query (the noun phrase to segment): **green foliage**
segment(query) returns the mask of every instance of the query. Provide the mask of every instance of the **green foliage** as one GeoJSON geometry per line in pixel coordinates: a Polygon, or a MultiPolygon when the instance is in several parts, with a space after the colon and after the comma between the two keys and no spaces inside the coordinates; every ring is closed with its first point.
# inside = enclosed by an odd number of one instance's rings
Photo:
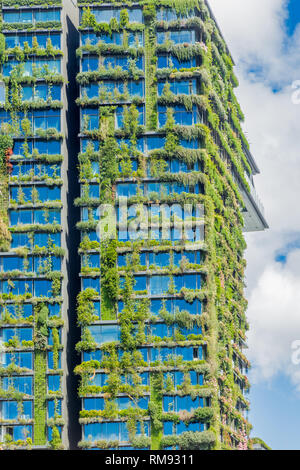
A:
{"type": "Polygon", "coordinates": [[[35,419],[34,426],[34,445],[45,445],[46,441],[46,415],[47,417],[46,400],[47,387],[46,378],[46,364],[47,360],[45,351],[36,350],[34,356],[34,398],[35,396],[34,405],[34,415],[35,419]]]}
{"type": "Polygon", "coordinates": [[[116,319],[116,305],[119,294],[119,277],[116,265],[117,261],[116,240],[109,240],[101,242],[101,259],[100,257],[101,265],[101,317],[103,320],[116,319]]]}
{"type": "Polygon", "coordinates": [[[62,443],[59,430],[56,426],[53,426],[52,429],[52,438],[50,442],[50,445],[53,450],[61,450],[62,448],[62,443]]]}
{"type": "Polygon", "coordinates": [[[82,291],[78,294],[77,301],[77,316],[78,324],[82,326],[86,326],[91,325],[95,316],[95,309],[93,301],[94,298],[97,298],[98,294],[93,288],[89,288],[82,291]]]}
{"type": "Polygon", "coordinates": [[[47,346],[47,339],[49,334],[48,327],[48,315],[49,311],[47,306],[43,303],[39,303],[35,308],[35,313],[36,323],[34,340],[35,348],[38,350],[45,350],[47,346]]]}
{"type": "Polygon", "coordinates": [[[210,450],[213,446],[216,440],[215,434],[210,431],[205,431],[203,432],[185,432],[178,436],[175,435],[171,436],[167,436],[162,438],[162,447],[179,446],[180,450],[210,450]]]}

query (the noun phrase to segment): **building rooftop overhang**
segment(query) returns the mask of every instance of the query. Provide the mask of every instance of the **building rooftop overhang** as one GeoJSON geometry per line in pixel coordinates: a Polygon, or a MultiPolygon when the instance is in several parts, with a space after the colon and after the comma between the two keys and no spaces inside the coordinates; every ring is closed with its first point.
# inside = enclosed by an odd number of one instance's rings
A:
{"type": "Polygon", "coordinates": [[[244,189],[240,187],[241,194],[245,205],[243,212],[242,212],[244,220],[244,232],[262,231],[269,228],[268,224],[265,218],[264,210],[260,202],[256,198],[255,196],[244,189]]]}

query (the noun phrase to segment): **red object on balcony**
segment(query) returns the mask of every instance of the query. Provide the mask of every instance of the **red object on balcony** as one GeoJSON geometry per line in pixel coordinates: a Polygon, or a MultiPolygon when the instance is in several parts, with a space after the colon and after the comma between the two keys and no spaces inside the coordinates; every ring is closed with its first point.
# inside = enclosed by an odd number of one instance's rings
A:
{"type": "Polygon", "coordinates": [[[8,148],[5,153],[6,159],[6,165],[8,173],[11,174],[13,169],[13,166],[10,160],[11,155],[13,155],[13,151],[12,148],[8,148]]]}

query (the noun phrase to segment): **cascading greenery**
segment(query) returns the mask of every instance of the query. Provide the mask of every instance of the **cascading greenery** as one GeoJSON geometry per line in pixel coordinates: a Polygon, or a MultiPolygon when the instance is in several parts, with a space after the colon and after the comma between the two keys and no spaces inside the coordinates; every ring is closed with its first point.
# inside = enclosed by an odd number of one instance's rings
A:
{"type": "Polygon", "coordinates": [[[1,186],[0,199],[1,204],[0,205],[0,251],[7,251],[9,247],[11,238],[8,228],[8,219],[7,215],[8,203],[8,191],[9,169],[10,164],[9,159],[12,152],[13,140],[10,136],[6,134],[2,134],[0,137],[0,182],[1,186]]]}
{"type": "MultiPolygon", "coordinates": [[[[80,396],[105,394],[105,410],[81,411],[81,423],[99,422],[104,419],[126,418],[131,444],[135,447],[150,447],[154,450],[174,445],[184,449],[233,449],[243,445],[251,427],[240,411],[250,406],[240,389],[248,389],[248,380],[239,367],[250,365],[241,350],[247,328],[245,313],[247,303],[243,294],[243,277],[245,265],[242,210],[243,203],[236,179],[248,190],[246,175],[252,174],[243,149],[248,145],[239,123],[243,116],[233,92],[237,82],[226,46],[203,0],[146,0],[138,2],[143,9],[144,24],[129,24],[124,2],[115,1],[107,2],[122,8],[121,22],[97,23],[91,10],[87,8],[84,13],[82,27],[109,34],[115,31],[144,31],[145,77],[146,91],[145,98],[146,112],[145,129],[138,125],[138,114],[134,105],[126,109],[122,129],[113,129],[114,107],[107,104],[107,97],[103,100],[106,108],[100,107],[99,130],[85,131],[87,137],[99,140],[100,146],[99,153],[90,148],[79,157],[84,182],[88,185],[91,180],[91,161],[98,161],[101,169],[98,180],[106,189],[101,186],[101,202],[115,202],[115,186],[117,178],[141,183],[146,174],[146,160],[137,150],[137,137],[145,131],[155,131],[157,127],[157,104],[169,107],[166,126],[161,130],[166,138],[164,148],[150,152],[148,158],[152,176],[162,181],[175,181],[191,188],[200,182],[202,189],[201,194],[188,193],[167,195],[155,194],[144,196],[139,192],[129,199],[129,203],[148,203],[152,201],[203,204],[205,208],[205,245],[182,242],[172,246],[169,241],[110,242],[105,244],[88,240],[88,231],[96,227],[92,212],[92,200],[80,201],[88,208],[90,220],[77,225],[86,233],[80,246],[81,254],[87,256],[97,250],[101,252],[101,290],[101,320],[116,319],[117,299],[122,300],[124,307],[118,318],[120,329],[120,341],[99,346],[86,335],[80,349],[102,349],[103,360],[83,362],[75,371],[81,376],[80,396]],[[177,327],[173,338],[158,338],[145,335],[145,325],[158,321],[151,314],[147,301],[142,300],[146,293],[134,291],[134,273],[138,272],[149,274],[163,272],[170,275],[169,293],[191,302],[198,298],[203,304],[203,311],[199,319],[186,312],[177,312],[174,318],[164,307],[159,314],[159,320],[177,327]],[[205,360],[184,361],[180,358],[146,364],[136,347],[150,345],[154,347],[180,345],[203,346],[206,352],[205,360]],[[140,263],[140,256],[145,250],[171,253],[187,250],[200,250],[204,260],[199,266],[184,262],[180,268],[171,265],[160,269],[155,266],[148,270],[140,263]],[[208,399],[209,406],[184,415],[177,413],[162,413],[162,394],[190,395],[208,399]],[[175,45],[168,41],[161,45],[156,44],[156,30],[179,30],[183,28],[195,29],[202,40],[195,44],[175,45]],[[178,436],[162,436],[163,421],[205,423],[208,429],[202,433],[186,432],[178,436]],[[182,289],[177,293],[171,279],[181,270],[201,273],[203,280],[202,290],[182,289]],[[171,110],[177,105],[183,105],[188,112],[196,105],[203,117],[203,123],[190,126],[176,125],[171,110]],[[156,70],[158,52],[174,55],[180,61],[196,57],[198,62],[197,67],[177,69],[172,67],[156,70]],[[118,410],[115,399],[119,392],[136,398],[150,393],[149,410],[142,410],[136,405],[126,410],[118,410]],[[198,78],[199,88],[198,93],[185,96],[171,93],[168,83],[174,80],[198,78]],[[200,171],[176,174],[166,171],[166,162],[176,158],[190,166],[198,161],[200,171]],[[165,381],[162,373],[175,370],[184,371],[184,381],[176,391],[170,381],[165,381]],[[160,22],[156,20],[156,10],[161,7],[175,9],[179,20],[160,22]],[[102,387],[93,385],[91,379],[98,369],[108,373],[108,384],[102,387]],[[200,337],[182,335],[181,329],[197,323],[201,324],[203,333],[200,337]],[[151,437],[136,437],[136,423],[151,422],[151,437]],[[191,369],[204,375],[204,386],[191,385],[188,373],[191,369]],[[197,139],[202,144],[196,149],[186,149],[179,144],[180,139],[197,139]],[[127,266],[117,269],[117,253],[128,254],[127,266]],[[150,387],[141,383],[140,373],[150,370],[150,387]],[[157,79],[167,81],[163,94],[157,98],[157,79]],[[117,150],[116,137],[130,140],[130,152],[126,143],[117,150]],[[138,163],[138,169],[133,175],[129,165],[134,158],[138,163]],[[196,10],[197,17],[185,19],[180,17],[196,10]],[[118,348],[124,349],[122,359],[118,359],[118,348]],[[119,290],[119,278],[124,279],[123,288],[119,290]],[[121,375],[128,377],[125,385],[120,379],[121,375]],[[116,162],[122,162],[121,169],[117,169],[116,162]]],[[[78,319],[85,333],[96,317],[91,302],[99,299],[96,291],[81,292],[78,302],[78,319]],[[89,302],[83,303],[86,294],[89,302]]],[[[121,80],[133,76],[131,72],[101,68],[97,71],[78,74],[78,82],[83,85],[104,79],[121,80]]],[[[91,443],[82,441],[81,447],[117,448],[118,442],[103,441],[91,443]]],[[[103,2],[81,1],[80,5],[89,7],[103,2]]],[[[91,268],[81,273],[100,275],[91,268]]]]}

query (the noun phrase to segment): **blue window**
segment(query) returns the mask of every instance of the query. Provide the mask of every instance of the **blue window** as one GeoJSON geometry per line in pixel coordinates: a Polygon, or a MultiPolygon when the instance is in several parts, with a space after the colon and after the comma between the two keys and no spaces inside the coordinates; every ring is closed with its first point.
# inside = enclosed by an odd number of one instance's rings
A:
{"type": "Polygon", "coordinates": [[[55,186],[37,186],[38,198],[42,201],[51,201],[60,200],[60,188],[55,186]]]}
{"type": "Polygon", "coordinates": [[[49,98],[53,100],[61,100],[61,87],[58,85],[54,85],[50,87],[46,84],[38,84],[34,87],[30,86],[23,86],[22,91],[22,101],[28,101],[39,100],[41,99],[45,101],[49,98]]]}
{"type": "Polygon", "coordinates": [[[111,35],[102,33],[101,34],[97,34],[92,32],[88,32],[86,33],[82,33],[81,35],[81,39],[82,45],[90,44],[92,45],[96,45],[101,41],[107,44],[111,44],[122,45],[123,43],[123,33],[121,33],[113,32],[111,35]]]}
{"type": "MultiPolygon", "coordinates": [[[[196,106],[193,106],[193,111],[187,111],[185,107],[180,105],[176,105],[173,109],[174,111],[173,115],[176,124],[181,125],[192,125],[200,122],[200,117],[196,106]]],[[[163,128],[166,123],[167,117],[167,108],[164,106],[158,106],[158,112],[159,126],[163,128]]]]}
{"type": "Polygon", "coordinates": [[[92,151],[99,151],[99,146],[100,148],[99,141],[92,140],[86,139],[81,139],[81,150],[82,152],[86,152],[89,147],[93,148],[92,149],[92,151]]]}
{"type": "Polygon", "coordinates": [[[137,193],[138,185],[134,183],[119,183],[117,186],[117,196],[124,196],[128,197],[135,196],[137,193]]]}
{"type": "Polygon", "coordinates": [[[170,263],[170,254],[168,253],[156,253],[150,252],[149,255],[149,265],[155,265],[159,267],[165,267],[169,265],[170,263]]]}
{"type": "Polygon", "coordinates": [[[118,257],[118,266],[121,267],[125,267],[127,264],[127,256],[129,255],[119,254],[118,257]]]}
{"type": "MultiPolygon", "coordinates": [[[[122,139],[118,138],[116,139],[119,146],[121,148],[122,145],[126,144],[129,148],[130,150],[131,146],[131,143],[129,139],[122,139]]],[[[144,152],[144,139],[142,138],[138,138],[136,147],[140,152],[144,152]]]]}
{"type": "Polygon", "coordinates": [[[194,400],[190,395],[185,395],[183,396],[164,396],[163,399],[163,407],[164,411],[174,411],[178,412],[182,410],[192,411],[200,407],[203,407],[203,399],[197,396],[194,400]]]}
{"type": "Polygon", "coordinates": [[[8,113],[6,111],[2,110],[0,112],[0,123],[1,125],[5,123],[10,123],[11,121],[11,120],[8,113]]]}
{"type": "Polygon", "coordinates": [[[60,224],[61,218],[61,214],[60,210],[50,209],[48,210],[35,210],[34,213],[34,222],[38,224],[60,224]]]}
{"type": "Polygon", "coordinates": [[[198,300],[193,301],[195,302],[190,303],[186,301],[183,299],[174,299],[174,310],[176,311],[177,309],[181,311],[184,310],[188,311],[191,314],[201,314],[201,302],[198,300]]]}
{"type": "Polygon", "coordinates": [[[25,440],[29,438],[32,438],[32,426],[30,425],[24,425],[20,426],[13,426],[13,440],[16,441],[21,440],[25,440]]]}
{"type": "Polygon", "coordinates": [[[86,96],[91,99],[91,98],[98,97],[99,93],[99,85],[96,83],[91,83],[91,84],[84,86],[81,87],[81,96],[86,96]]]}
{"type": "Polygon", "coordinates": [[[197,63],[196,64],[196,59],[197,58],[193,57],[189,59],[180,61],[176,56],[170,55],[158,55],[158,59],[157,64],[158,69],[165,68],[178,69],[176,70],[185,69],[196,67],[197,63]]]}
{"type": "MultiPolygon", "coordinates": [[[[169,82],[171,92],[177,95],[180,94],[195,94],[197,93],[197,89],[196,80],[194,79],[192,80],[187,80],[173,81],[169,82]]],[[[158,85],[158,95],[162,95],[164,89],[166,85],[166,82],[159,82],[158,85]]]]}
{"type": "Polygon", "coordinates": [[[52,285],[51,281],[45,280],[35,280],[34,283],[34,293],[35,297],[41,297],[45,296],[48,297],[52,297],[52,285]]]}
{"type": "MultiPolygon", "coordinates": [[[[82,221],[86,221],[89,220],[89,210],[85,207],[81,209],[81,219],[82,221]]],[[[91,212],[91,216],[95,221],[100,219],[100,212],[98,208],[93,208],[90,212],[91,212]]],[[[96,241],[99,241],[99,236],[98,238],[97,234],[94,236],[96,241]]],[[[91,235],[90,238],[92,241],[91,235]]]]}
{"type": "Polygon", "coordinates": [[[24,258],[18,257],[3,257],[2,260],[3,267],[3,271],[22,270],[23,270],[23,266],[24,258]]]}
{"type": "MultiPolygon", "coordinates": [[[[124,82],[115,82],[105,81],[100,84],[92,83],[86,86],[82,87],[82,96],[86,96],[91,99],[91,98],[98,97],[100,93],[104,92],[108,94],[109,92],[113,95],[116,91],[120,94],[125,93],[125,87],[124,82]]],[[[131,80],[127,82],[127,90],[129,95],[143,97],[144,95],[144,81],[131,81],[131,80]]]]}
{"type": "Polygon", "coordinates": [[[5,315],[7,312],[11,317],[16,318],[21,318],[19,317],[27,318],[33,314],[33,309],[32,304],[17,304],[19,305],[11,304],[7,304],[1,309],[2,311],[2,315],[5,315]]]}
{"type": "Polygon", "coordinates": [[[57,155],[61,153],[61,145],[60,141],[54,140],[47,140],[49,141],[41,140],[35,140],[34,147],[39,153],[40,154],[46,154],[57,155]]]}
{"type": "MultiPolygon", "coordinates": [[[[49,330],[48,343],[48,345],[53,346],[53,331],[51,327],[49,330]]],[[[58,329],[59,340],[61,340],[61,329],[58,329]]]]}
{"type": "Polygon", "coordinates": [[[28,162],[24,163],[14,164],[13,167],[11,175],[14,176],[20,177],[21,176],[29,176],[33,169],[33,164],[31,163],[26,163],[28,162]]]}
{"type": "Polygon", "coordinates": [[[14,401],[8,401],[6,402],[4,401],[0,404],[2,419],[7,420],[17,420],[18,418],[19,417],[25,419],[31,419],[32,417],[32,402],[30,401],[23,401],[22,404],[22,411],[18,407],[18,402],[14,401]]]}
{"type": "Polygon", "coordinates": [[[35,132],[40,129],[44,130],[51,129],[55,129],[60,132],[61,128],[61,123],[60,110],[52,109],[47,110],[43,110],[33,111],[33,113],[29,113],[28,116],[29,119],[32,120],[34,133],[35,132]]]}
{"type": "MultiPolygon", "coordinates": [[[[22,141],[15,140],[13,150],[15,155],[19,155],[23,156],[24,150],[24,143],[23,139],[22,141]]],[[[32,141],[29,140],[28,142],[29,152],[30,154],[32,151],[32,141]]]]}
{"type": "MultiPolygon", "coordinates": [[[[39,76],[39,78],[43,78],[43,76],[50,74],[60,74],[61,70],[61,61],[58,59],[44,59],[40,59],[28,60],[22,64],[21,70],[23,76],[30,76],[34,74],[39,76]]],[[[12,70],[16,68],[20,63],[15,60],[11,60],[3,65],[2,72],[4,76],[9,76],[12,70]]]]}
{"type": "Polygon", "coordinates": [[[100,256],[97,254],[90,254],[92,255],[83,256],[82,263],[85,266],[87,266],[95,268],[100,268],[100,256]]]}
{"type": "Polygon", "coordinates": [[[60,10],[54,10],[48,9],[46,10],[41,10],[33,11],[33,17],[36,22],[58,21],[60,21],[60,10]]]}
{"type": "Polygon", "coordinates": [[[88,130],[98,129],[99,127],[99,113],[97,109],[91,108],[85,108],[81,110],[82,116],[81,121],[82,125],[82,129],[83,131],[88,130]]]}
{"type": "MultiPolygon", "coordinates": [[[[119,23],[120,19],[120,15],[121,9],[115,9],[109,8],[100,9],[95,7],[91,9],[93,14],[94,14],[97,22],[105,22],[109,23],[111,20],[111,18],[115,18],[119,23]]],[[[142,23],[143,19],[142,14],[142,9],[133,8],[132,9],[128,9],[129,19],[130,22],[137,22],[142,23]]]]}
{"type": "MultiPolygon", "coordinates": [[[[53,351],[49,351],[47,354],[48,358],[48,369],[54,369],[54,364],[53,351]]],[[[61,351],[59,351],[58,354],[58,359],[57,368],[60,369],[61,367],[61,351]]]]}
{"type": "Polygon", "coordinates": [[[172,421],[165,421],[163,424],[163,431],[164,435],[170,435],[174,434],[174,425],[172,421]]]}
{"type": "Polygon", "coordinates": [[[150,308],[152,313],[156,315],[158,315],[164,304],[167,311],[171,312],[171,300],[166,300],[163,305],[162,299],[152,299],[151,302],[151,306],[150,308]]]}
{"type": "Polygon", "coordinates": [[[174,264],[177,265],[178,265],[183,258],[186,258],[189,263],[193,263],[200,264],[201,262],[201,255],[200,251],[184,251],[182,252],[174,252],[174,264]]]}
{"type": "Polygon", "coordinates": [[[129,47],[141,47],[144,45],[144,41],[143,34],[144,33],[136,31],[138,32],[129,32],[128,37],[128,43],[129,47]]]}
{"type": "Polygon", "coordinates": [[[165,137],[159,136],[148,136],[147,139],[147,145],[148,151],[150,151],[156,149],[160,149],[164,147],[165,145],[165,137]]]}
{"type": "Polygon", "coordinates": [[[26,23],[45,22],[60,21],[60,10],[56,10],[48,8],[43,10],[20,10],[16,9],[13,11],[7,11],[3,12],[3,21],[9,23],[26,23]]]}
{"type": "Polygon", "coordinates": [[[159,32],[157,32],[157,42],[158,44],[162,44],[167,41],[171,41],[175,43],[176,44],[184,44],[182,43],[194,44],[195,42],[195,31],[191,30],[183,30],[179,31],[159,32]]]}
{"type": "Polygon", "coordinates": [[[89,360],[101,361],[102,356],[102,352],[99,350],[95,350],[97,351],[92,351],[86,352],[86,350],[83,354],[83,361],[91,361],[89,360]]]}
{"type": "Polygon", "coordinates": [[[105,403],[104,398],[87,398],[83,400],[83,407],[84,409],[89,411],[92,410],[103,410],[105,406],[105,403]]]}
{"type": "MultiPolygon", "coordinates": [[[[123,126],[124,112],[124,107],[120,106],[118,106],[116,110],[116,122],[117,128],[121,128],[123,126]]],[[[137,109],[139,113],[139,120],[138,124],[140,125],[144,125],[144,106],[137,106],[137,109]]]]}
{"type": "Polygon", "coordinates": [[[89,385],[95,385],[98,387],[102,387],[105,385],[107,385],[107,381],[108,375],[106,374],[94,374],[93,376],[89,378],[89,385]]]}
{"type": "Polygon", "coordinates": [[[61,390],[60,389],[60,376],[58,375],[49,375],[47,379],[48,385],[48,391],[53,391],[53,392],[61,390]]]}
{"type": "Polygon", "coordinates": [[[99,70],[98,69],[99,65],[99,61],[98,57],[85,56],[82,60],[81,63],[82,72],[86,72],[99,70]]]}
{"type": "Polygon", "coordinates": [[[33,332],[32,328],[2,328],[0,332],[0,336],[3,341],[6,342],[16,337],[18,338],[20,342],[25,341],[32,341],[33,337],[33,332]]]}
{"type": "Polygon", "coordinates": [[[136,96],[143,97],[144,95],[144,82],[142,81],[129,81],[128,86],[128,91],[131,96],[136,96]]]}
{"type": "Polygon", "coordinates": [[[5,92],[5,85],[6,84],[2,83],[0,85],[0,102],[4,104],[6,99],[5,92]]]}
{"type": "Polygon", "coordinates": [[[91,288],[96,290],[96,292],[100,293],[100,279],[98,278],[89,278],[87,277],[82,279],[82,284],[83,290],[88,289],[86,288],[91,288]]]}
{"type": "MultiPolygon", "coordinates": [[[[125,442],[129,440],[129,435],[127,427],[125,422],[107,422],[103,423],[95,423],[84,425],[84,440],[95,441],[104,439],[111,440],[119,440],[125,442]]],[[[143,423],[144,431],[145,435],[149,435],[149,425],[148,421],[143,423]]],[[[141,435],[142,431],[140,423],[138,421],[136,432],[137,435],[141,435]]]]}
{"type": "Polygon", "coordinates": [[[41,179],[45,177],[46,176],[51,178],[55,178],[60,177],[61,170],[59,165],[47,164],[37,164],[39,165],[34,165],[34,173],[37,178],[41,179]]]}
{"type": "Polygon", "coordinates": [[[50,245],[61,246],[61,234],[59,233],[35,233],[34,236],[34,245],[39,246],[37,247],[42,247],[50,245]]]}
{"type": "MultiPolygon", "coordinates": [[[[113,55],[115,56],[105,56],[103,60],[103,64],[105,68],[109,69],[111,68],[122,67],[123,70],[129,70],[130,68],[130,64],[136,65],[134,66],[143,71],[143,57],[137,57],[139,58],[133,60],[129,57],[123,56],[117,56],[113,55]]],[[[93,70],[97,70],[98,66],[96,69],[93,70]]]]}
{"type": "Polygon", "coordinates": [[[12,377],[3,377],[2,382],[2,386],[4,390],[7,390],[11,388],[18,391],[19,392],[30,395],[33,393],[33,377],[31,376],[14,376],[12,377]]]}
{"type": "Polygon", "coordinates": [[[21,194],[22,194],[22,198],[24,199],[24,202],[29,202],[31,199],[32,188],[30,187],[25,187],[12,187],[10,190],[10,198],[16,201],[17,201],[21,194]]]}
{"type": "Polygon", "coordinates": [[[166,324],[160,323],[156,323],[158,324],[150,325],[150,332],[151,336],[156,336],[161,338],[174,336],[173,335],[173,331],[172,327],[168,327],[166,324]]]}
{"type": "Polygon", "coordinates": [[[99,344],[101,344],[107,342],[119,341],[120,337],[120,330],[119,326],[115,325],[93,325],[95,326],[90,326],[89,329],[94,340],[99,344]]]}
{"type": "Polygon", "coordinates": [[[58,316],[59,318],[61,310],[60,304],[56,303],[52,304],[50,304],[48,305],[49,313],[49,317],[58,316]]]}
{"type": "Polygon", "coordinates": [[[32,290],[32,281],[28,279],[26,281],[22,280],[14,280],[13,284],[8,283],[8,281],[4,281],[2,284],[2,292],[5,293],[9,294],[10,293],[14,295],[22,295],[32,290]]]}
{"type": "Polygon", "coordinates": [[[3,353],[1,358],[3,367],[6,367],[13,363],[18,366],[23,368],[32,369],[33,365],[33,356],[31,352],[16,352],[12,353],[3,353]]]}
{"type": "Polygon", "coordinates": [[[61,399],[58,399],[56,403],[55,402],[54,400],[49,400],[47,404],[48,416],[48,418],[53,418],[56,416],[54,415],[61,416],[62,414],[62,403],[61,399]]]}
{"type": "Polygon", "coordinates": [[[94,315],[95,315],[100,319],[101,316],[100,311],[100,302],[98,301],[93,301],[94,309],[94,315]]]}
{"type": "Polygon", "coordinates": [[[150,295],[158,295],[167,293],[170,284],[170,280],[169,276],[151,276],[150,279],[150,295]]]}
{"type": "MultiPolygon", "coordinates": [[[[100,196],[100,186],[97,184],[90,184],[89,187],[89,197],[94,198],[99,198],[100,196]]],[[[83,189],[82,193],[84,191],[84,187],[83,189]]]]}
{"type": "Polygon", "coordinates": [[[187,18],[195,16],[195,10],[192,8],[187,11],[183,12],[178,12],[174,9],[161,7],[157,12],[157,20],[160,21],[172,21],[176,20],[180,18],[187,18]]]}
{"type": "Polygon", "coordinates": [[[135,276],[134,278],[135,282],[134,289],[136,291],[142,291],[147,290],[147,281],[146,276],[135,276]]]}
{"type": "Polygon", "coordinates": [[[33,12],[31,11],[27,11],[18,10],[11,12],[12,11],[4,12],[3,15],[3,21],[9,23],[19,23],[17,22],[25,23],[29,23],[33,22],[33,12]]]}

